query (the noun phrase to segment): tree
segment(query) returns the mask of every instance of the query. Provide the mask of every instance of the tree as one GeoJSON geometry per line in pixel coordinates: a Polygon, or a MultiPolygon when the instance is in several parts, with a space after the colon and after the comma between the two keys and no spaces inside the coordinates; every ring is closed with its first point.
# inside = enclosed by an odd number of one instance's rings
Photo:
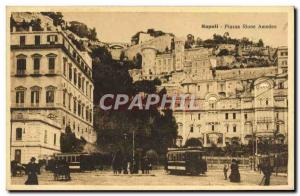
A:
{"type": "Polygon", "coordinates": [[[62,24],[66,21],[63,20],[63,16],[61,12],[42,12],[40,13],[49,17],[53,20],[53,25],[57,26],[62,24]]]}
{"type": "Polygon", "coordinates": [[[75,133],[72,132],[70,126],[68,125],[65,129],[65,133],[62,133],[60,139],[60,144],[61,152],[63,153],[67,153],[78,152],[82,151],[83,147],[83,142],[76,138],[75,133]]]}
{"type": "Polygon", "coordinates": [[[185,147],[202,147],[202,143],[199,139],[195,138],[188,138],[190,139],[186,140],[185,145],[185,147]]]}
{"type": "Polygon", "coordinates": [[[257,44],[258,47],[264,47],[264,44],[262,39],[259,39],[258,43],[257,44]]]}
{"type": "Polygon", "coordinates": [[[185,48],[192,48],[192,47],[195,43],[194,36],[192,34],[188,34],[187,37],[187,39],[185,43],[185,48]]]}
{"type": "MultiPolygon", "coordinates": [[[[166,153],[167,147],[170,146],[177,135],[177,127],[175,119],[171,110],[158,111],[157,107],[151,107],[150,110],[134,110],[130,111],[126,109],[117,111],[104,111],[96,107],[94,117],[95,127],[98,137],[97,141],[99,146],[106,151],[113,151],[117,149],[122,149],[128,151],[132,150],[132,143],[133,133],[135,136],[135,147],[144,149],[145,150],[153,149],[160,154],[166,153]],[[126,140],[124,135],[127,135],[126,140]]],[[[157,86],[161,84],[160,80],[156,79],[152,80],[145,80],[133,82],[128,71],[128,67],[118,61],[114,61],[108,56],[107,49],[103,48],[93,48],[91,55],[93,59],[93,79],[95,84],[94,95],[94,103],[99,103],[100,98],[105,94],[126,94],[130,97],[140,93],[148,94],[157,92],[157,86]]],[[[166,93],[162,91],[158,93],[166,93]]]]}

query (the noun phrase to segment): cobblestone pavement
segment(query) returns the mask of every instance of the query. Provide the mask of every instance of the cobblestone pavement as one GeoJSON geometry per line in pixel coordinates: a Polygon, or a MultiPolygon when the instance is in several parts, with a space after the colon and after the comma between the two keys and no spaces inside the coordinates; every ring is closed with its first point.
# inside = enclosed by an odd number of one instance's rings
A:
{"type": "MultiPolygon", "coordinates": [[[[39,184],[42,185],[106,185],[119,185],[117,186],[135,185],[139,186],[140,185],[176,185],[180,186],[185,185],[189,186],[191,185],[195,186],[200,185],[200,186],[207,185],[251,185],[258,185],[261,181],[262,175],[257,172],[249,171],[240,171],[241,175],[241,183],[232,183],[228,180],[224,180],[224,178],[222,170],[214,170],[208,171],[205,175],[201,176],[181,176],[171,175],[167,174],[164,170],[155,170],[148,174],[137,174],[133,175],[129,174],[127,175],[125,174],[115,175],[110,171],[98,171],[78,173],[71,173],[72,181],[54,181],[52,173],[44,171],[41,175],[38,176],[39,184]]],[[[287,185],[287,177],[282,175],[277,176],[273,175],[271,177],[271,185],[287,185]]],[[[20,177],[12,177],[12,184],[18,184],[23,185],[27,177],[27,176],[20,177]]]]}

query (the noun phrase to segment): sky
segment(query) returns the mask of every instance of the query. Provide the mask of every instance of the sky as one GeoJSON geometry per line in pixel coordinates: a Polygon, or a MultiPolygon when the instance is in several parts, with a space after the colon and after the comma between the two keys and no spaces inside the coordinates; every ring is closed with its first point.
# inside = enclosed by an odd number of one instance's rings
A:
{"type": "Polygon", "coordinates": [[[96,27],[99,40],[105,42],[126,42],[130,43],[131,38],[137,31],[145,31],[149,28],[152,28],[166,32],[172,33],[179,37],[186,37],[187,34],[193,34],[195,38],[199,37],[202,39],[212,38],[213,34],[215,33],[223,35],[225,32],[229,32],[231,38],[238,38],[247,37],[255,42],[262,38],[265,44],[273,47],[280,46],[287,46],[288,34],[288,19],[286,13],[197,13],[179,12],[175,13],[157,12],[75,12],[63,12],[64,18],[67,21],[77,21],[85,23],[90,28],[96,27]],[[231,25],[238,25],[242,26],[243,24],[254,25],[276,25],[276,28],[272,29],[224,29],[226,24],[231,25]],[[211,25],[216,24],[220,25],[218,29],[208,29],[202,28],[202,24],[211,25]]]}

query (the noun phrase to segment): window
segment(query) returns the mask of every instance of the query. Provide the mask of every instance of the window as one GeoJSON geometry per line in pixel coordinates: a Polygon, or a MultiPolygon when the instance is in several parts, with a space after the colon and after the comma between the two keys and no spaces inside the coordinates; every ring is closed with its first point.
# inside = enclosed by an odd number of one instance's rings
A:
{"type": "Polygon", "coordinates": [[[76,115],[76,107],[77,107],[76,103],[76,99],[74,97],[73,104],[73,111],[76,115]]]}
{"type": "Polygon", "coordinates": [[[268,97],[266,100],[266,106],[270,105],[269,104],[268,97]]]}
{"type": "Polygon", "coordinates": [[[73,72],[72,71],[72,67],[70,63],[69,66],[69,80],[71,81],[72,80],[72,76],[73,72]]]}
{"type": "Polygon", "coordinates": [[[17,61],[17,75],[24,75],[26,70],[26,58],[18,58],[17,61]]]}
{"type": "Polygon", "coordinates": [[[278,87],[279,89],[283,89],[284,87],[284,82],[279,82],[278,87]]]}
{"type": "Polygon", "coordinates": [[[77,71],[78,70],[74,69],[74,83],[76,86],[77,82],[77,71]]]}
{"type": "Polygon", "coordinates": [[[54,90],[47,90],[46,93],[46,103],[49,104],[53,104],[54,102],[54,90]]]}
{"type": "Polygon", "coordinates": [[[247,121],[247,116],[248,118],[247,114],[244,114],[245,121],[246,119],[247,121]]]}
{"type": "Polygon", "coordinates": [[[47,136],[48,138],[47,134],[47,130],[45,130],[44,133],[44,143],[47,144],[47,138],[48,140],[47,136]]]}
{"type": "Polygon", "coordinates": [[[22,128],[17,128],[16,131],[16,140],[22,140],[22,135],[23,133],[22,128]]]}
{"type": "Polygon", "coordinates": [[[19,104],[24,104],[24,99],[25,95],[24,97],[25,93],[24,91],[17,91],[16,94],[16,103],[19,104]]]}
{"type": "Polygon", "coordinates": [[[87,106],[86,109],[86,120],[89,121],[89,111],[87,110],[89,110],[87,106]]]}
{"type": "Polygon", "coordinates": [[[66,104],[66,91],[64,89],[63,94],[63,105],[65,108],[66,104]]]}
{"type": "Polygon", "coordinates": [[[236,132],[236,125],[233,125],[233,132],[236,132]]]}
{"type": "Polygon", "coordinates": [[[225,119],[228,119],[228,113],[225,113],[225,119]]]}
{"type": "Polygon", "coordinates": [[[198,120],[200,120],[201,116],[200,112],[198,115],[198,120]]]}
{"type": "Polygon", "coordinates": [[[66,76],[67,63],[67,59],[65,58],[63,58],[63,75],[66,76]]]}
{"type": "Polygon", "coordinates": [[[233,113],[233,119],[236,119],[236,113],[233,113]]]}
{"type": "Polygon", "coordinates": [[[39,103],[39,94],[40,94],[38,90],[32,90],[31,93],[31,103],[33,106],[37,106],[39,103]]]}
{"type": "Polygon", "coordinates": [[[68,105],[68,109],[71,110],[71,100],[72,96],[73,95],[69,94],[68,105]]]}
{"type": "Polygon", "coordinates": [[[40,66],[40,58],[34,58],[33,60],[34,64],[33,68],[34,66],[34,74],[39,74],[40,66]]]}
{"type": "Polygon", "coordinates": [[[192,125],[190,128],[190,132],[193,133],[193,131],[194,127],[192,125]]]}
{"type": "Polygon", "coordinates": [[[57,35],[48,35],[47,38],[47,42],[49,42],[51,44],[55,44],[55,41],[56,43],[58,39],[57,35]]]}
{"type": "Polygon", "coordinates": [[[279,134],[280,130],[280,125],[278,123],[276,126],[276,130],[279,134]]]}
{"type": "Polygon", "coordinates": [[[211,128],[212,130],[213,132],[215,130],[215,126],[213,124],[211,128]]]}
{"type": "Polygon", "coordinates": [[[27,43],[26,42],[25,36],[20,36],[20,45],[23,46],[27,43]]]}
{"type": "Polygon", "coordinates": [[[54,134],[54,139],[53,144],[56,145],[56,134],[54,134]]]}
{"type": "Polygon", "coordinates": [[[81,113],[81,105],[82,104],[78,103],[78,114],[80,117],[81,113]]]}
{"type": "Polygon", "coordinates": [[[49,73],[54,73],[55,67],[55,57],[49,57],[48,60],[48,65],[49,73]]]}
{"type": "Polygon", "coordinates": [[[82,82],[81,81],[81,76],[82,75],[78,74],[78,88],[81,89],[82,82]]]}
{"type": "Polygon", "coordinates": [[[38,45],[40,45],[40,37],[41,36],[37,35],[35,37],[35,43],[36,47],[38,45]]]}
{"type": "Polygon", "coordinates": [[[15,161],[19,163],[21,162],[21,150],[20,149],[16,149],[15,152],[15,161]]]}
{"type": "Polygon", "coordinates": [[[201,90],[201,86],[199,85],[198,87],[198,91],[200,91],[201,90]]]}

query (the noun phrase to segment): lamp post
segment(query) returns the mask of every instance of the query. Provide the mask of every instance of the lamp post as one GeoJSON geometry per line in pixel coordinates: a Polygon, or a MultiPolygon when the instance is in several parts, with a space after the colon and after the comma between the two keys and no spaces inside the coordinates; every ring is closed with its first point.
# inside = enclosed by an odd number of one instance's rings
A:
{"type": "Polygon", "coordinates": [[[255,172],[256,170],[256,163],[257,147],[257,141],[256,136],[254,132],[254,130],[256,127],[254,124],[252,127],[252,149],[253,163],[253,167],[255,172]],[[254,140],[255,138],[255,142],[254,144],[254,140]]]}

